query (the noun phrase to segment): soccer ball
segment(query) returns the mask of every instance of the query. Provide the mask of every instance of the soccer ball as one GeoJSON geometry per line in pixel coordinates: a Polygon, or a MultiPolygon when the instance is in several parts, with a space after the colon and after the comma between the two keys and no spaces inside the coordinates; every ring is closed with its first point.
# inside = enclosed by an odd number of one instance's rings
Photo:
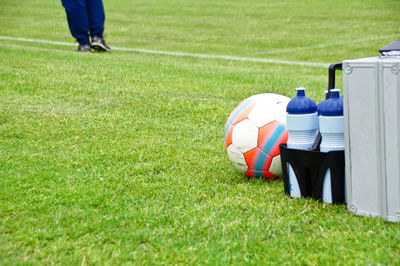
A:
{"type": "Polygon", "coordinates": [[[265,93],[252,96],[246,99],[242,102],[233,110],[228,119],[225,126],[225,148],[230,159],[236,167],[250,177],[256,177],[275,178],[282,175],[282,171],[280,157],[279,144],[287,142],[288,134],[286,127],[286,107],[291,98],[281,95],[269,93],[265,93]]]}

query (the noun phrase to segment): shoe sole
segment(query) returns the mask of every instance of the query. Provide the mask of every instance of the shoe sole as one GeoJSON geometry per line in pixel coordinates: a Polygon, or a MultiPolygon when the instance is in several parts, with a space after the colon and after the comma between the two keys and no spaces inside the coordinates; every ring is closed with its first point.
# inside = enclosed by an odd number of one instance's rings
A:
{"type": "Polygon", "coordinates": [[[98,51],[103,51],[110,52],[111,50],[111,49],[105,46],[101,43],[99,43],[95,42],[97,43],[92,43],[92,48],[98,51]]]}

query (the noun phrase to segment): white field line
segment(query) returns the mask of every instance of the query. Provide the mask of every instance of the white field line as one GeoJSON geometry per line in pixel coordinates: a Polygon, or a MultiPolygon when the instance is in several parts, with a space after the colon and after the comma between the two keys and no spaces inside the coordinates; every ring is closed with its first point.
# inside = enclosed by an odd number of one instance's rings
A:
{"type": "MultiPolygon", "coordinates": [[[[196,53],[174,52],[168,51],[155,50],[143,49],[132,48],[116,47],[111,47],[113,50],[139,52],[139,53],[158,54],[177,56],[181,56],[201,58],[210,59],[221,59],[235,61],[244,61],[255,62],[270,63],[292,65],[297,65],[328,68],[329,64],[311,62],[293,61],[281,60],[273,59],[257,58],[241,57],[225,55],[200,54],[196,53]]],[[[33,39],[14,37],[0,36],[0,40],[9,40],[26,42],[39,43],[43,43],[56,45],[67,46],[75,46],[76,44],[64,42],[53,41],[49,40],[33,39]]]]}

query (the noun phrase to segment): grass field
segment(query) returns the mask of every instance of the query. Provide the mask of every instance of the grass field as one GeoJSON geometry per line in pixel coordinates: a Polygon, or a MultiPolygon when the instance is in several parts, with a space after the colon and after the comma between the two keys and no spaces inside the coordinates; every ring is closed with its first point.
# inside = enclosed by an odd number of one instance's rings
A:
{"type": "MultiPolygon", "coordinates": [[[[323,67],[253,62],[117,51],[110,54],[78,54],[69,46],[0,39],[0,264],[212,264],[400,264],[400,225],[350,214],[344,205],[333,206],[309,199],[292,200],[284,195],[282,180],[248,179],[233,167],[224,150],[224,124],[232,109],[242,100],[257,93],[272,92],[294,97],[296,86],[308,87],[308,95],[320,102],[327,85],[327,69],[323,67]]],[[[377,55],[377,50],[393,40],[400,39],[400,1],[308,1],[204,0],[200,1],[166,0],[104,0],[106,12],[106,38],[110,46],[132,48],[329,64],[347,59],[377,55]]],[[[0,0],[0,36],[17,37],[73,43],[60,1],[30,0],[0,0]]]]}

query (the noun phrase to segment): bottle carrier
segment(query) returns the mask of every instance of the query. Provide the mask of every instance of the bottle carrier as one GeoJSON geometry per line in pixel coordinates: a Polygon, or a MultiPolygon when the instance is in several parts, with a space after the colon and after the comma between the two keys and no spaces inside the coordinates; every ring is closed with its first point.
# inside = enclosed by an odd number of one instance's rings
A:
{"type": "MultiPolygon", "coordinates": [[[[294,149],[288,148],[286,144],[281,144],[280,149],[283,177],[285,193],[290,196],[291,187],[290,187],[288,166],[291,166],[295,174],[300,190],[301,197],[311,197],[320,201],[323,197],[323,188],[324,180],[327,170],[330,169],[331,175],[331,187],[332,203],[342,203],[345,201],[344,178],[344,151],[319,152],[319,146],[321,142],[321,136],[318,135],[312,148],[307,150],[294,149]]],[[[341,70],[342,64],[338,63],[339,64],[332,64],[329,68],[329,81],[327,98],[330,98],[331,91],[335,86],[335,70],[341,70]]]]}

